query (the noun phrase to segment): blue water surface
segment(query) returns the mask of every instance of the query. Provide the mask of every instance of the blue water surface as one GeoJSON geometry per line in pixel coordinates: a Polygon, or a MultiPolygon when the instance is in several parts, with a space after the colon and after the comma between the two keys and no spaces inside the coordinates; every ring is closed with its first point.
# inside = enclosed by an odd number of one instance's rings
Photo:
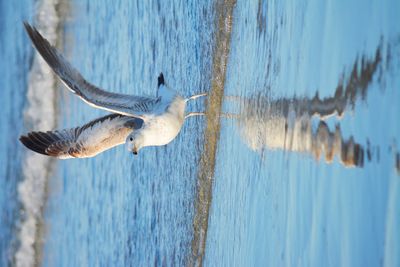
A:
{"type": "Polygon", "coordinates": [[[0,266],[4,266],[11,261],[17,240],[15,234],[19,212],[19,208],[17,194],[17,184],[22,178],[21,162],[23,147],[19,144],[18,137],[24,128],[23,113],[25,102],[25,94],[27,86],[27,74],[29,70],[32,50],[27,37],[23,29],[22,21],[27,20],[31,18],[32,10],[32,1],[0,1],[0,73],[1,77],[0,82],[0,105],[2,109],[2,116],[0,116],[0,160],[1,164],[0,171],[0,266]]]}
{"type": "MultiPolygon", "coordinates": [[[[114,266],[183,265],[190,250],[197,172],[197,165],[201,151],[203,118],[191,118],[185,124],[180,134],[169,146],[145,148],[137,158],[121,146],[91,159],[60,161],[47,213],[48,231],[44,260],[44,266],[114,266]]],[[[201,92],[210,86],[211,54],[213,38],[213,11],[211,2],[197,1],[174,1],[170,2],[154,1],[135,2],[115,1],[110,5],[105,1],[73,1],[70,10],[71,18],[65,25],[65,52],[73,63],[89,81],[114,92],[155,96],[158,76],[162,71],[168,85],[186,96],[201,92]]],[[[61,101],[62,127],[69,127],[82,124],[105,113],[92,108],[65,91],[61,101]]],[[[203,103],[199,101],[189,105],[188,110],[204,109],[203,103]]]]}
{"type": "MultiPolygon", "coordinates": [[[[399,151],[400,115],[400,26],[397,22],[400,2],[395,0],[310,1],[255,1],[237,0],[232,17],[232,30],[222,110],[244,117],[241,121],[229,116],[220,117],[221,129],[217,150],[211,204],[203,266],[400,266],[400,181],[395,159],[399,151]],[[354,96],[346,95],[343,115],[326,118],[306,116],[289,111],[266,121],[261,120],[272,111],[265,108],[284,100],[294,104],[315,99],[335,98],[340,85],[355,90],[354,96]],[[331,162],[325,156],[324,146],[301,150],[299,144],[310,142],[322,123],[344,143],[351,140],[362,149],[362,162],[346,162],[343,158],[351,149],[342,145],[331,162]],[[304,119],[312,135],[292,134],[291,141],[299,146],[280,145],[292,123],[294,125],[304,119]],[[272,130],[267,143],[258,130],[248,136],[249,122],[259,130],[272,130]],[[283,121],[288,123],[281,132],[278,124],[283,121]],[[315,151],[323,151],[318,159],[315,151]],[[257,103],[249,108],[245,103],[257,103]]],[[[181,266],[187,264],[192,245],[196,195],[201,154],[204,147],[205,118],[195,117],[187,120],[177,138],[167,146],[144,148],[136,158],[121,145],[92,158],[55,161],[49,182],[48,197],[44,207],[44,246],[40,266],[181,266]]],[[[158,76],[162,71],[168,85],[185,96],[211,90],[213,50],[216,46],[216,1],[140,1],[72,0],[59,11],[62,52],[88,81],[112,92],[155,96],[158,76]]],[[[27,99],[27,83],[33,51],[21,21],[35,21],[37,1],[0,1],[0,102],[3,112],[0,121],[0,266],[12,263],[18,243],[18,222],[25,217],[18,201],[18,182],[22,180],[23,157],[26,151],[17,140],[30,127],[23,120],[27,99]]],[[[58,128],[68,128],[80,125],[107,113],[88,106],[59,84],[54,88],[58,93],[58,128]]],[[[208,107],[200,99],[188,104],[188,111],[203,111],[208,107]]]]}
{"type": "MultiPolygon", "coordinates": [[[[272,101],[282,98],[314,97],[317,91],[321,98],[333,96],[339,81],[349,79],[354,63],[358,62],[360,71],[362,58],[374,60],[378,47],[382,47],[383,58],[379,73],[373,75],[364,100],[359,97],[354,108],[346,111],[342,119],[332,118],[326,120],[331,129],[339,124],[343,138],[352,137],[366,148],[370,142],[379,152],[372,153],[372,161],[365,160],[364,168],[348,168],[341,165],[337,157],[332,164],[325,164],[323,159],[317,161],[310,155],[282,150],[251,151],[238,133],[238,125],[233,121],[225,121],[221,131],[206,251],[206,266],[399,266],[400,237],[399,232],[400,218],[399,214],[400,180],[395,168],[395,153],[399,148],[398,140],[400,129],[398,120],[400,95],[399,87],[400,81],[398,56],[384,57],[388,45],[397,52],[400,29],[396,13],[400,8],[398,1],[263,1],[238,1],[234,14],[234,23],[225,94],[253,98],[264,95],[272,101]]],[[[225,108],[232,110],[235,103],[225,102],[225,108]]]]}

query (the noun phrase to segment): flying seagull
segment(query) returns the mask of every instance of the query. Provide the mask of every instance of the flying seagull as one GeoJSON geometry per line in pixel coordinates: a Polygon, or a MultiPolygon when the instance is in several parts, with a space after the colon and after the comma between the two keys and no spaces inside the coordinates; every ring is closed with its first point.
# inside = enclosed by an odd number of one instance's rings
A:
{"type": "Polygon", "coordinates": [[[42,132],[31,132],[20,137],[20,141],[28,148],[38,153],[62,159],[92,157],[115,146],[126,143],[127,149],[136,155],[141,148],[148,146],[160,146],[165,145],[172,141],[179,133],[185,118],[196,115],[205,115],[197,111],[185,115],[186,101],[207,95],[206,93],[195,95],[185,99],[176,92],[166,86],[163,74],[158,77],[158,91],[156,97],[145,97],[113,93],[105,91],[89,83],[35,28],[24,22],[25,28],[33,44],[44,59],[69,90],[75,94],[86,103],[94,107],[112,112],[112,114],[96,119],[80,127],[61,130],[42,132]]]}

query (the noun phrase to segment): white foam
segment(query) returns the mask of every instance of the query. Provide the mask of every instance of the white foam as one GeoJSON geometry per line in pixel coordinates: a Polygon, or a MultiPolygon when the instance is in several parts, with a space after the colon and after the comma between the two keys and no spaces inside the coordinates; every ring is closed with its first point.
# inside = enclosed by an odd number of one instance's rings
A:
{"type": "MultiPolygon", "coordinates": [[[[23,162],[23,171],[24,179],[18,186],[18,193],[21,206],[21,221],[18,230],[19,245],[15,255],[15,262],[16,266],[31,266],[40,264],[43,237],[41,227],[43,227],[43,210],[45,205],[47,192],[47,182],[53,163],[51,159],[29,151],[25,155],[23,162]]],[[[42,58],[35,51],[32,67],[29,74],[28,81],[27,97],[28,103],[24,112],[24,119],[27,130],[47,130],[54,129],[56,125],[56,111],[55,92],[56,78],[42,58]]],[[[36,23],[34,24],[50,43],[55,44],[57,37],[57,27],[60,20],[56,10],[57,0],[40,0],[36,6],[36,23]]]]}

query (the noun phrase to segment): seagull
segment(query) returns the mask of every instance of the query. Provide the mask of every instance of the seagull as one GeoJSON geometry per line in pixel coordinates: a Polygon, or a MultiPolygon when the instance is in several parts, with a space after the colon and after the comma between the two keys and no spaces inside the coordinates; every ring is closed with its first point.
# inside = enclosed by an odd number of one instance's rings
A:
{"type": "Polygon", "coordinates": [[[89,83],[36,29],[24,21],[25,28],[34,46],[43,58],[68,89],[89,105],[93,107],[111,112],[111,114],[96,119],[82,126],[68,129],[43,132],[37,131],[31,132],[21,136],[19,140],[28,148],[35,152],[60,159],[92,157],[115,146],[125,143],[128,150],[136,156],[141,148],[149,146],[162,146],[171,142],[179,133],[186,118],[205,114],[200,112],[192,112],[185,115],[186,102],[207,95],[206,93],[195,95],[188,98],[184,98],[167,86],[162,73],[158,76],[158,88],[156,97],[135,96],[108,92],[89,83]]]}

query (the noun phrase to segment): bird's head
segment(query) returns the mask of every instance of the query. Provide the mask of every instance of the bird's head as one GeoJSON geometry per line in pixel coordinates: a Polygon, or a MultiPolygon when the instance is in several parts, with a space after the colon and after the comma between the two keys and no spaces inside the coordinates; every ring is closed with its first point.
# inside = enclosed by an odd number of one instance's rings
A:
{"type": "Polygon", "coordinates": [[[140,131],[135,131],[131,133],[130,133],[127,138],[126,141],[126,146],[128,151],[134,153],[132,154],[137,155],[139,151],[144,145],[144,139],[140,131]]]}

